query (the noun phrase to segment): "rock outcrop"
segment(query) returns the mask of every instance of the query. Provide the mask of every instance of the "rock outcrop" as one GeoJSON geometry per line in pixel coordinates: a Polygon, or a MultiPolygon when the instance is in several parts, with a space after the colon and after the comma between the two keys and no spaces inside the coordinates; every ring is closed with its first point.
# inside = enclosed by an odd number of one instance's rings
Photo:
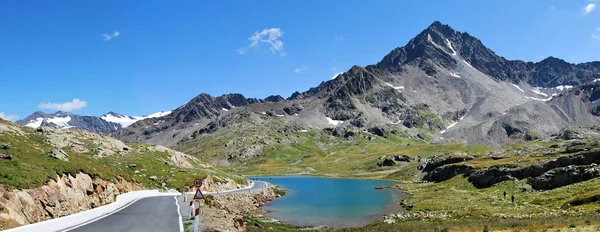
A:
{"type": "Polygon", "coordinates": [[[143,189],[139,185],[130,183],[120,177],[114,182],[113,182],[83,173],[79,173],[74,176],[68,175],[57,176],[56,180],[52,180],[42,187],[22,190],[11,190],[7,191],[4,187],[0,185],[0,204],[4,209],[0,214],[0,220],[12,221],[13,220],[22,225],[33,223],[76,213],[94,208],[114,202],[117,196],[123,193],[143,189]]]}
{"type": "Polygon", "coordinates": [[[474,170],[474,168],[470,166],[466,165],[443,165],[445,166],[438,167],[432,171],[427,173],[423,178],[424,181],[440,182],[443,181],[450,179],[453,177],[458,175],[467,173],[473,170],[474,170]]]}
{"type": "Polygon", "coordinates": [[[258,210],[267,203],[275,199],[276,195],[272,189],[270,188],[260,192],[242,194],[222,195],[213,196],[203,208],[203,223],[207,224],[211,230],[207,231],[243,231],[244,225],[243,217],[240,217],[242,214],[258,210]]]}
{"type": "Polygon", "coordinates": [[[394,166],[396,164],[392,159],[386,158],[382,161],[377,163],[378,168],[379,167],[390,166],[394,166]]]}
{"type": "MultiPolygon", "coordinates": [[[[525,166],[519,166],[512,164],[499,165],[472,172],[469,176],[469,181],[475,186],[479,188],[486,188],[503,181],[514,179],[523,179],[533,177],[537,177],[553,169],[558,169],[558,170],[548,175],[555,175],[566,172],[564,170],[576,170],[574,169],[559,169],[565,167],[573,165],[591,165],[600,163],[600,151],[594,150],[589,151],[582,151],[574,155],[568,156],[563,156],[553,160],[540,164],[525,166]]],[[[547,180],[548,177],[542,178],[547,180]]]]}
{"type": "Polygon", "coordinates": [[[51,157],[57,159],[67,162],[69,161],[68,159],[69,155],[61,149],[52,149],[52,150],[46,153],[45,156],[51,157]]]}
{"type": "Polygon", "coordinates": [[[439,167],[444,165],[462,162],[474,159],[474,157],[464,153],[460,153],[456,152],[457,153],[449,153],[439,154],[434,156],[430,159],[428,160],[424,166],[422,171],[427,172],[433,171],[435,169],[439,167]]]}
{"type": "Polygon", "coordinates": [[[591,165],[580,165],[578,166],[574,165],[553,169],[539,176],[532,179],[531,183],[532,189],[548,190],[572,184],[588,180],[593,178],[600,177],[600,169],[596,163],[591,165]]]}

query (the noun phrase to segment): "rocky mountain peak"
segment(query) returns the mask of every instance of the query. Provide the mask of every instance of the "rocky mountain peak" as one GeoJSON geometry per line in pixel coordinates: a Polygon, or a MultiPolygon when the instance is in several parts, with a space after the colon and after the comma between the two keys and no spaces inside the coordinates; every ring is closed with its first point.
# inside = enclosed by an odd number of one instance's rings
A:
{"type": "Polygon", "coordinates": [[[122,117],[124,116],[120,114],[113,111],[111,111],[102,115],[101,116],[101,117],[111,115],[117,117],[122,117]]]}
{"type": "Polygon", "coordinates": [[[267,102],[278,102],[286,100],[281,96],[279,95],[271,95],[264,99],[267,102]]]}

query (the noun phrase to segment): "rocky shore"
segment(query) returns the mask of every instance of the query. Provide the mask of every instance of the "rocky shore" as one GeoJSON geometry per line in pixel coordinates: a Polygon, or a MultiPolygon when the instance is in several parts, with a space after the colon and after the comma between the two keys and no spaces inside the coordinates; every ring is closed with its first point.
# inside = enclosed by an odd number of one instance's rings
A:
{"type": "Polygon", "coordinates": [[[261,214],[262,212],[261,208],[266,204],[279,196],[275,192],[275,188],[269,188],[262,191],[240,194],[235,194],[215,196],[210,196],[204,201],[202,223],[207,225],[206,231],[245,231],[246,226],[243,215],[248,213],[255,214],[261,214]]]}

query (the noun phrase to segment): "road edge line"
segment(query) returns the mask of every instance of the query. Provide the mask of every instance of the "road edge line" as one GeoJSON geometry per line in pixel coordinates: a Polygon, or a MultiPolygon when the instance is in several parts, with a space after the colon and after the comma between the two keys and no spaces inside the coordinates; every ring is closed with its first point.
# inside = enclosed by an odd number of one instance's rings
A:
{"type": "Polygon", "coordinates": [[[179,231],[182,232],[184,231],[183,225],[181,212],[180,211],[181,209],[179,203],[178,205],[178,201],[177,196],[174,196],[175,201],[177,208],[178,215],[179,219],[179,231]]]}
{"type": "Polygon", "coordinates": [[[87,221],[77,225],[72,226],[68,228],[62,229],[64,230],[59,230],[59,232],[65,232],[73,230],[78,228],[92,223],[96,221],[100,220],[113,214],[127,207],[141,199],[143,199],[144,198],[139,198],[132,201],[127,204],[120,207],[113,211],[101,216],[87,221]]]}

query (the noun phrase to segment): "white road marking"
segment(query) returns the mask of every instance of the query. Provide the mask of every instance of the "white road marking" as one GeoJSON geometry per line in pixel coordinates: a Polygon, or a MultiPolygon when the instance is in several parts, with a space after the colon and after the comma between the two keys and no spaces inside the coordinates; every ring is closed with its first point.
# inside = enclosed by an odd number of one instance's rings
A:
{"type": "Polygon", "coordinates": [[[132,204],[136,202],[141,199],[137,199],[117,209],[102,216],[88,221],[78,225],[62,230],[64,232],[73,230],[86,225],[94,222],[109,216],[121,210],[126,208],[132,204]]]}
{"type": "Polygon", "coordinates": [[[180,205],[178,203],[177,196],[174,196],[175,202],[177,207],[177,211],[179,219],[179,231],[182,232],[184,231],[182,219],[182,216],[180,210],[180,205]]]}

